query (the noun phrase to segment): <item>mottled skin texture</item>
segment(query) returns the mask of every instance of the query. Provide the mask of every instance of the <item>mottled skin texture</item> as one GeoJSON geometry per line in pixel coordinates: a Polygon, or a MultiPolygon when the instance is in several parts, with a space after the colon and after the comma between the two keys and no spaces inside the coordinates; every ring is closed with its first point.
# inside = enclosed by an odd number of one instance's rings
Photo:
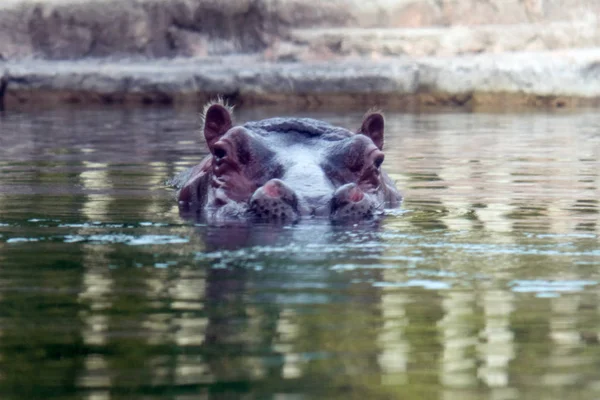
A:
{"type": "Polygon", "coordinates": [[[204,136],[211,154],[199,164],[174,178],[172,184],[178,188],[178,200],[181,209],[196,211],[207,221],[221,221],[237,219],[271,222],[295,222],[302,218],[325,217],[335,221],[352,221],[370,219],[384,208],[398,206],[402,199],[393,182],[381,169],[384,158],[383,150],[384,122],[382,115],[376,112],[368,113],[357,133],[317,120],[306,118],[275,118],[234,126],[230,109],[223,104],[215,103],[207,106],[204,116],[204,136]]]}

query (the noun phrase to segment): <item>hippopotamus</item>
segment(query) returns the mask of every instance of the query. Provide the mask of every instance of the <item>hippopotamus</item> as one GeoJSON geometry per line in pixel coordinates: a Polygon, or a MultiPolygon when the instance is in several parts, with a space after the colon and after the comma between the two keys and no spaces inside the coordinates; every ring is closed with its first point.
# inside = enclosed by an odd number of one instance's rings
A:
{"type": "Polygon", "coordinates": [[[359,129],[355,132],[312,118],[274,118],[234,125],[232,108],[222,102],[211,102],[205,108],[203,114],[203,134],[210,153],[197,165],[178,175],[171,182],[178,190],[177,194],[180,210],[195,211],[207,221],[235,220],[294,223],[302,219],[323,217],[335,222],[371,219],[385,208],[398,207],[402,198],[394,183],[382,169],[384,158],[384,118],[380,112],[371,111],[366,114],[359,129]]]}

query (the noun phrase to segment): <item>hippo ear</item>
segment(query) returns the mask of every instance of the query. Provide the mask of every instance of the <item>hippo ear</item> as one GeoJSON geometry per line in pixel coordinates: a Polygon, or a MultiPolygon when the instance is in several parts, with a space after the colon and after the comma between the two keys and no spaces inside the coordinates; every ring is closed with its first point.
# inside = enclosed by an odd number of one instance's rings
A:
{"type": "Polygon", "coordinates": [[[382,150],[384,142],[384,118],[382,114],[378,112],[368,112],[363,119],[362,126],[358,132],[364,135],[369,137],[380,150],[382,150]]]}
{"type": "Polygon", "coordinates": [[[212,151],[214,143],[218,141],[232,126],[232,122],[231,109],[226,105],[219,103],[213,103],[206,106],[203,114],[204,126],[204,136],[210,150],[212,151]]]}

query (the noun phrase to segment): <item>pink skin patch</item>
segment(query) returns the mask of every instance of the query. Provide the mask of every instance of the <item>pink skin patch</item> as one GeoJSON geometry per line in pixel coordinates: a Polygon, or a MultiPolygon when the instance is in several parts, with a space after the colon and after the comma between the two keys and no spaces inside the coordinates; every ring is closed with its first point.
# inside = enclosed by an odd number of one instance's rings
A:
{"type": "Polygon", "coordinates": [[[364,198],[364,194],[361,189],[357,187],[354,187],[349,191],[348,196],[348,200],[355,203],[360,201],[364,198]]]}
{"type": "Polygon", "coordinates": [[[279,198],[281,195],[281,191],[278,183],[276,182],[271,181],[266,183],[263,187],[264,193],[268,196],[272,198],[279,198]]]}

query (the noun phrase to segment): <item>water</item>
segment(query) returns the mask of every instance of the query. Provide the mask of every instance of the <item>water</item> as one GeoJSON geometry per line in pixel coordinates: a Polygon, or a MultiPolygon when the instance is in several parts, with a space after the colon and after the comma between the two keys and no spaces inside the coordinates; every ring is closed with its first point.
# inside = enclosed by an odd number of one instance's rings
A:
{"type": "MultiPolygon", "coordinates": [[[[600,113],[583,111],[559,114],[387,114],[386,167],[407,198],[401,209],[389,211],[379,223],[336,227],[317,220],[293,226],[207,227],[180,218],[172,193],[162,183],[202,157],[196,112],[188,110],[153,109],[70,109],[4,113],[0,115],[0,390],[1,398],[104,399],[306,399],[310,398],[429,399],[595,399],[600,397],[600,283],[599,204],[600,113]]],[[[359,126],[361,115],[311,114],[353,128],[359,126]]],[[[238,121],[275,115],[271,109],[239,112],[238,121]]]]}

